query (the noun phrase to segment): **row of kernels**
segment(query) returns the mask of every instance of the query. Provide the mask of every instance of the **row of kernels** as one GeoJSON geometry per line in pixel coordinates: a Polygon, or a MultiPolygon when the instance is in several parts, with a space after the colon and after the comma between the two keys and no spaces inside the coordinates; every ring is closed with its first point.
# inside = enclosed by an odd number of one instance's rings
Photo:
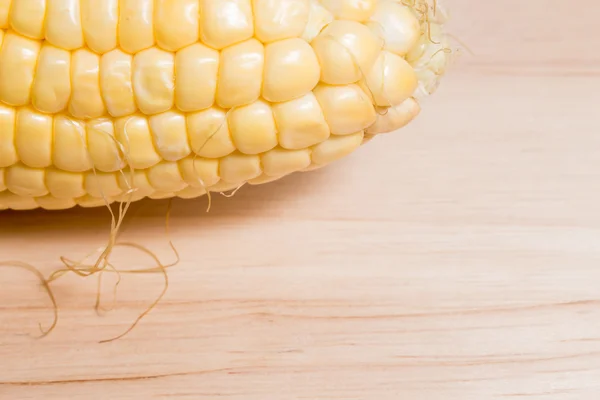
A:
{"type": "Polygon", "coordinates": [[[98,118],[108,114],[114,117],[129,115],[138,110],[147,115],[157,114],[175,107],[182,111],[197,111],[211,107],[215,103],[224,108],[230,108],[252,103],[262,96],[269,101],[282,102],[297,98],[311,91],[319,83],[320,67],[316,55],[308,44],[301,39],[287,39],[264,46],[254,38],[225,49],[220,53],[198,43],[173,53],[153,47],[132,56],[117,49],[100,56],[86,49],[71,52],[13,33],[4,35],[0,32],[0,101],[13,106],[23,106],[31,103],[38,110],[49,114],[68,110],[74,117],[84,119],[98,118]]]}
{"type": "Polygon", "coordinates": [[[156,45],[166,50],[176,51],[200,40],[212,48],[221,49],[254,37],[265,43],[301,36],[307,28],[311,13],[310,0],[96,0],[41,0],[17,1],[3,0],[0,4],[0,29],[10,28],[23,35],[33,39],[44,39],[54,45],[67,50],[73,50],[86,46],[95,52],[102,54],[119,47],[126,52],[133,54],[156,45]]]}
{"type": "Polygon", "coordinates": [[[8,191],[4,191],[0,193],[0,211],[8,209],[17,210],[29,210],[41,207],[40,206],[33,197],[24,197],[16,195],[8,191]]]}
{"type": "Polygon", "coordinates": [[[145,195],[166,189],[182,189],[187,186],[181,177],[176,163],[165,162],[148,169],[135,171],[132,175],[128,169],[122,173],[103,173],[97,172],[77,173],[69,172],[53,168],[40,169],[27,167],[22,164],[17,164],[5,169],[5,175],[6,187],[10,192],[23,197],[40,197],[48,195],[62,199],[75,198],[87,195],[94,197],[117,196],[134,189],[145,195]]]}
{"type": "Polygon", "coordinates": [[[0,167],[10,165],[20,160],[28,166],[41,168],[53,165],[61,169],[76,172],[86,171],[93,166],[103,171],[112,172],[123,167],[124,162],[136,168],[148,168],[161,160],[178,161],[193,152],[203,157],[216,158],[228,155],[236,149],[245,154],[257,154],[265,152],[278,145],[291,150],[306,148],[326,140],[330,134],[343,135],[365,129],[376,122],[376,112],[366,93],[357,85],[337,86],[319,85],[316,90],[296,100],[272,105],[262,100],[228,111],[216,108],[188,114],[170,111],[149,117],[136,115],[115,119],[95,119],[84,122],[61,115],[50,115],[37,112],[30,108],[0,107],[0,167]]]}
{"type": "Polygon", "coordinates": [[[34,168],[45,168],[53,165],[61,169],[72,171],[85,171],[91,168],[91,163],[86,150],[86,133],[82,124],[60,115],[55,117],[35,112],[28,108],[19,109],[17,113],[13,108],[0,107],[0,125],[3,129],[0,135],[0,148],[2,152],[0,159],[0,167],[9,166],[20,160],[24,164],[34,168]]]}
{"type": "Polygon", "coordinates": [[[70,113],[79,118],[92,118],[101,116],[106,113],[99,84],[99,57],[93,53],[86,50],[78,50],[72,54],[68,52],[49,45],[42,46],[40,42],[13,33],[9,33],[0,37],[1,46],[0,55],[0,100],[6,104],[16,106],[23,106],[31,103],[37,108],[45,112],[53,113],[61,111],[68,107],[70,113]]]}
{"type": "MultiPolygon", "coordinates": [[[[13,34],[7,34],[0,56],[1,64],[0,99],[10,105],[23,105],[29,103],[31,86],[34,107],[46,112],[59,112],[67,106],[72,115],[79,118],[96,118],[105,114],[107,107],[110,115],[119,116],[134,113],[137,107],[145,114],[154,114],[166,111],[176,105],[181,111],[194,111],[208,107],[216,101],[221,107],[229,108],[251,103],[261,96],[270,101],[279,102],[297,98],[311,90],[318,82],[320,73],[322,81],[334,84],[354,82],[361,78],[365,70],[377,80],[381,68],[391,72],[383,77],[405,81],[407,86],[399,90],[403,97],[414,79],[413,71],[405,65],[401,57],[384,57],[395,62],[380,67],[383,52],[376,46],[377,38],[363,25],[349,21],[334,21],[313,43],[314,53],[307,43],[300,39],[289,39],[273,43],[264,48],[257,40],[252,39],[224,50],[220,58],[218,52],[197,43],[175,54],[153,48],[144,51],[133,57],[118,50],[105,54],[102,58],[87,50],[76,51],[70,59],[70,53],[48,45],[40,47],[38,42],[13,34]],[[321,59],[322,69],[317,58],[321,59]]],[[[377,105],[385,105],[384,101],[378,101],[377,105]]]]}
{"type": "Polygon", "coordinates": [[[85,208],[100,207],[112,204],[116,201],[124,202],[141,200],[145,197],[160,199],[171,197],[176,195],[185,198],[194,198],[203,195],[206,191],[199,189],[187,188],[177,193],[167,193],[155,192],[145,195],[140,192],[136,192],[129,194],[123,194],[115,197],[95,198],[87,195],[77,198],[56,198],[50,195],[39,197],[25,197],[16,195],[10,192],[0,192],[0,211],[8,209],[19,210],[32,210],[40,207],[47,210],[63,210],[72,208],[78,205],[85,208]]]}
{"type": "MultiPolygon", "coordinates": [[[[81,11],[88,30],[81,28],[87,35],[71,32],[80,11],[77,0],[63,0],[48,3],[48,13],[66,27],[64,38],[58,41],[47,38],[49,43],[68,50],[77,49],[85,36],[99,44],[89,46],[91,50],[101,49],[100,53],[108,52],[118,46],[127,53],[136,53],[156,45],[168,51],[176,51],[195,43],[201,38],[208,46],[219,50],[251,39],[254,35],[253,13],[251,0],[230,0],[218,2],[206,0],[206,4],[199,4],[197,0],[163,0],[155,2],[151,0],[122,0],[120,7],[116,0],[108,1],[88,0],[82,2],[81,11]],[[124,43],[117,44],[116,37],[121,38],[124,43]],[[115,39],[105,39],[111,32],[115,39]],[[68,12],[59,12],[63,6],[68,12]],[[200,12],[200,20],[195,17],[200,12]],[[221,12],[226,7],[228,12],[221,12]]],[[[288,0],[284,1],[262,0],[254,3],[254,12],[259,20],[257,38],[266,43],[300,36],[302,25],[315,24],[319,27],[313,45],[325,68],[322,72],[323,81],[332,84],[357,82],[361,75],[361,71],[368,71],[378,51],[383,46],[390,51],[403,56],[409,52],[421,35],[421,26],[413,10],[400,2],[384,1],[377,3],[371,0],[324,1],[324,5],[332,11],[327,11],[315,1],[311,3],[306,0],[288,0]],[[344,19],[334,21],[332,15],[344,19]],[[367,21],[365,26],[357,21],[367,21]]],[[[35,4],[14,2],[10,12],[12,29],[28,37],[41,40],[45,17],[46,0],[34,0],[35,4]],[[34,20],[38,23],[34,29],[30,26],[34,20]]],[[[304,39],[313,42],[313,37],[304,39]]]]}
{"type": "Polygon", "coordinates": [[[129,194],[123,194],[113,197],[95,198],[87,195],[77,198],[56,198],[50,195],[39,197],[25,197],[16,195],[10,192],[0,192],[0,211],[8,209],[19,210],[32,210],[40,207],[47,210],[62,210],[69,209],[78,205],[85,208],[101,207],[112,204],[116,201],[125,202],[134,202],[142,199],[146,197],[157,199],[169,198],[176,195],[185,198],[194,198],[203,195],[206,191],[189,187],[177,193],[171,193],[153,192],[146,195],[140,192],[136,192],[129,194]]]}
{"type": "Polygon", "coordinates": [[[77,49],[84,46],[84,37],[82,27],[82,14],[79,0],[32,0],[28,1],[14,1],[10,4],[3,5],[10,8],[2,11],[8,13],[8,23],[10,28],[23,35],[35,39],[44,39],[57,46],[69,50],[77,49]]]}
{"type": "Polygon", "coordinates": [[[376,122],[377,116],[373,105],[366,94],[358,85],[334,86],[321,84],[315,90],[300,98],[287,102],[272,104],[259,100],[246,106],[233,109],[227,112],[215,108],[188,115],[188,130],[192,151],[201,156],[213,158],[221,157],[231,153],[235,149],[250,155],[263,153],[279,145],[284,149],[295,150],[306,148],[327,140],[331,134],[344,135],[364,130],[376,122]]]}
{"type": "Polygon", "coordinates": [[[334,137],[309,149],[297,150],[274,149],[262,155],[247,155],[236,152],[219,160],[196,158],[191,156],[177,162],[163,161],[152,167],[144,170],[124,170],[118,173],[105,173],[94,171],[83,173],[75,173],[52,168],[32,168],[19,163],[0,170],[0,192],[7,190],[16,195],[24,197],[43,197],[49,195],[58,199],[72,199],[88,195],[95,198],[114,197],[126,194],[133,190],[144,196],[157,192],[164,193],[174,193],[184,190],[189,186],[213,191],[220,190],[216,185],[222,182],[226,185],[239,185],[249,181],[269,181],[308,168],[311,164],[324,165],[347,155],[358,148],[363,138],[363,131],[350,135],[334,137]]]}

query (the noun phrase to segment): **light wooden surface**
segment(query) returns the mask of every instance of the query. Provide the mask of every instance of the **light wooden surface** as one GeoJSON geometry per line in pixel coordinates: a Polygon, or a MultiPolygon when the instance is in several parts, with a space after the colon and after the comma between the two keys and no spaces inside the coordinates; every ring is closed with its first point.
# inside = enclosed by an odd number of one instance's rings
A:
{"type": "MultiPolygon", "coordinates": [[[[256,188],[244,188],[232,199],[219,198],[209,214],[204,213],[205,201],[176,201],[172,219],[172,236],[183,262],[169,273],[170,285],[166,299],[126,338],[106,345],[97,342],[121,333],[161,288],[161,276],[126,276],[120,288],[117,309],[100,318],[93,312],[95,281],[69,277],[54,284],[61,310],[58,328],[45,340],[34,339],[39,321],[46,326],[51,320],[50,304],[32,276],[20,270],[0,269],[0,399],[86,399],[377,400],[479,400],[496,399],[593,400],[600,396],[600,66],[599,3],[595,1],[521,0],[490,1],[448,0],[453,15],[452,32],[471,47],[475,55],[464,54],[416,123],[396,134],[377,139],[351,157],[327,169],[256,188]]],[[[48,272],[58,267],[58,256],[79,257],[104,242],[108,220],[106,210],[60,212],[0,213],[0,258],[28,261],[48,272]]],[[[163,229],[165,201],[135,204],[123,238],[143,243],[168,260],[170,255],[163,229]]],[[[151,262],[131,251],[120,251],[116,260],[140,268],[151,262]]],[[[107,284],[105,300],[110,303],[110,288],[107,284]]]]}

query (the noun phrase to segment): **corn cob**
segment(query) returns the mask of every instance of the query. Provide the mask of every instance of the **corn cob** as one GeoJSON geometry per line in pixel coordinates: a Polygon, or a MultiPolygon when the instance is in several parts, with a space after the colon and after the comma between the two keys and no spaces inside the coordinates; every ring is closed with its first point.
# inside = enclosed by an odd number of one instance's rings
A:
{"type": "Polygon", "coordinates": [[[420,112],[419,99],[435,90],[447,63],[446,40],[442,32],[443,14],[427,0],[0,0],[0,209],[66,209],[74,206],[93,207],[116,201],[178,197],[191,198],[236,188],[243,184],[262,184],[299,171],[311,171],[349,154],[376,134],[391,132],[409,123],[420,112]]]}

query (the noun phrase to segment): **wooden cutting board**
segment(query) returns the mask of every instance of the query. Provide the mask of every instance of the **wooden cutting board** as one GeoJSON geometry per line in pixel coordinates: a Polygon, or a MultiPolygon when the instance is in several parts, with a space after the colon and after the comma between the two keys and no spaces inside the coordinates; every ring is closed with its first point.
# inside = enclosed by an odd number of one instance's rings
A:
{"type": "MultiPolygon", "coordinates": [[[[182,261],[168,273],[169,289],[163,301],[128,335],[114,343],[97,343],[122,333],[163,289],[162,275],[124,275],[113,310],[97,316],[94,307],[97,280],[67,276],[52,285],[61,311],[53,334],[37,340],[39,322],[46,328],[52,321],[51,304],[32,274],[18,269],[0,269],[0,399],[75,399],[382,400],[480,400],[495,399],[596,400],[600,393],[600,33],[597,20],[600,10],[598,1],[511,0],[497,1],[447,0],[452,13],[451,32],[474,51],[464,52],[416,123],[398,133],[378,138],[349,158],[318,172],[299,174],[263,187],[243,188],[232,198],[216,198],[210,213],[206,213],[206,199],[174,202],[169,232],[182,261]]],[[[76,210],[65,212],[0,213],[0,259],[30,262],[46,273],[60,267],[59,256],[80,257],[104,244],[110,219],[106,210],[76,210]]],[[[167,202],[149,201],[133,205],[122,237],[154,249],[166,263],[173,259],[163,227],[167,202]]],[[[131,249],[120,249],[114,256],[121,268],[148,268],[154,261],[131,249]]],[[[111,308],[113,276],[105,277],[102,304],[111,308]]]]}

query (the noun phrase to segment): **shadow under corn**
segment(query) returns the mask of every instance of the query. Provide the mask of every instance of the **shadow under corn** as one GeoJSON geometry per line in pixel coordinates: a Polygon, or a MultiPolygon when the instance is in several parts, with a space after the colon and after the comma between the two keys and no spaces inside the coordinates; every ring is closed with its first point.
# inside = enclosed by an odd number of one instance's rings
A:
{"type": "MultiPolygon", "coordinates": [[[[170,225],[174,228],[183,228],[197,226],[201,223],[205,229],[212,224],[218,224],[221,219],[232,218],[240,219],[252,217],[272,216],[274,208],[281,209],[282,203],[291,202],[307,193],[324,190],[323,186],[337,173],[344,173],[333,168],[326,168],[306,173],[296,173],[273,182],[257,186],[245,185],[231,197],[226,197],[218,193],[213,193],[210,210],[208,210],[208,196],[192,199],[173,198],[170,225]]],[[[49,211],[41,209],[26,211],[0,211],[0,249],[4,239],[13,239],[30,234],[65,235],[72,237],[75,231],[78,237],[83,238],[103,232],[110,226],[111,217],[107,207],[83,208],[78,206],[71,209],[59,211],[49,211]]],[[[144,199],[131,204],[124,221],[122,231],[152,229],[160,228],[164,223],[168,207],[169,200],[160,200],[144,199]]],[[[113,211],[118,212],[118,204],[113,204],[113,211]]]]}

